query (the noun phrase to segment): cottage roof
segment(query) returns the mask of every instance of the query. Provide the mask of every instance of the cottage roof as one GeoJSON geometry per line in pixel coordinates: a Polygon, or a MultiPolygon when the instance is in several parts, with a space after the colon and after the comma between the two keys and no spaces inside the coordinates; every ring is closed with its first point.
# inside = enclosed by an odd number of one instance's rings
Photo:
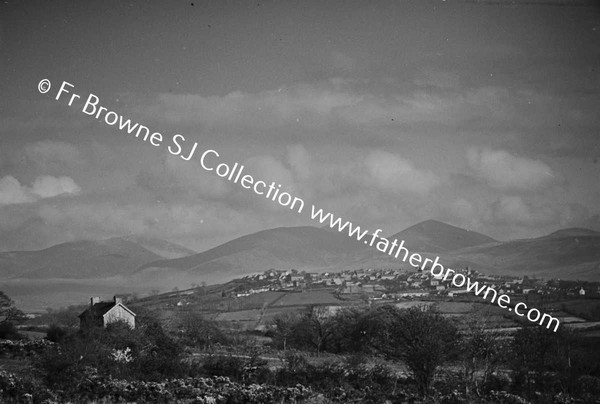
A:
{"type": "Polygon", "coordinates": [[[91,316],[96,318],[103,316],[115,307],[120,306],[132,315],[135,316],[137,315],[120,302],[114,303],[116,302],[100,302],[89,307],[77,317],[91,316]]]}

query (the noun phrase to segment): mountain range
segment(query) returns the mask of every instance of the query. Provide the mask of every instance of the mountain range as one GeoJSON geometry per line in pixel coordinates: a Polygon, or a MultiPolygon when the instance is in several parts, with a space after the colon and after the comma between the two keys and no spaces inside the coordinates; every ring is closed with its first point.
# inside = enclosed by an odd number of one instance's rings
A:
{"type": "MultiPolygon", "coordinates": [[[[167,290],[174,287],[184,288],[194,284],[223,282],[233,278],[273,268],[324,271],[371,267],[408,268],[407,264],[343,234],[329,229],[304,226],[275,228],[245,235],[203,252],[198,253],[167,241],[132,235],[104,240],[73,241],[37,251],[17,251],[0,253],[0,287],[25,307],[31,308],[50,303],[57,298],[69,303],[85,301],[90,293],[97,290],[99,294],[128,291],[144,294],[152,289],[167,290]],[[45,294],[52,297],[45,299],[39,297],[45,294]]],[[[582,228],[563,229],[542,237],[501,242],[482,234],[433,220],[427,220],[386,238],[406,241],[404,245],[412,252],[419,252],[426,256],[439,256],[441,264],[455,268],[468,266],[486,273],[535,276],[549,278],[600,280],[600,232],[582,228]]]]}

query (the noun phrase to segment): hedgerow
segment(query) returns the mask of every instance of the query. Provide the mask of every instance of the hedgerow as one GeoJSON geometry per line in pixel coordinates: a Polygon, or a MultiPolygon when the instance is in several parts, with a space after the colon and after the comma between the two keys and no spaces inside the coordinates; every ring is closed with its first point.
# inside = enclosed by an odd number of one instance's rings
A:
{"type": "Polygon", "coordinates": [[[172,379],[160,382],[115,379],[99,376],[94,369],[86,369],[86,375],[76,387],[77,394],[46,390],[41,386],[26,382],[13,374],[0,370],[0,396],[4,402],[23,403],[40,403],[91,402],[102,400],[114,403],[131,402],[144,403],[148,402],[156,403],[236,404],[287,403],[302,403],[314,395],[311,390],[301,385],[293,387],[279,387],[270,385],[252,384],[246,385],[234,382],[225,377],[172,379]]]}

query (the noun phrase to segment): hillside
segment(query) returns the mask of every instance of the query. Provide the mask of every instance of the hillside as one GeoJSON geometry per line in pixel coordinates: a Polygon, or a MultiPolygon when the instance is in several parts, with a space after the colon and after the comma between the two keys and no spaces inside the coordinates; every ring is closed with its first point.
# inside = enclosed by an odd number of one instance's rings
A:
{"type": "Polygon", "coordinates": [[[288,227],[261,231],[241,237],[204,252],[190,256],[177,259],[155,261],[142,266],[136,275],[140,277],[153,274],[183,273],[199,275],[207,279],[217,279],[221,280],[237,275],[241,275],[273,268],[289,268],[313,270],[323,270],[349,262],[357,249],[365,249],[364,245],[341,234],[314,227],[288,227]]]}
{"type": "Polygon", "coordinates": [[[26,310],[38,311],[48,307],[57,307],[87,301],[90,295],[101,294],[110,295],[116,293],[146,293],[160,286],[159,281],[147,283],[141,282],[137,283],[131,282],[130,275],[145,263],[171,257],[179,257],[193,252],[182,247],[162,240],[133,236],[127,236],[98,241],[82,241],[68,242],[37,251],[17,251],[0,253],[0,278],[2,282],[2,289],[17,302],[18,306],[26,310]]]}
{"type": "Polygon", "coordinates": [[[169,259],[179,258],[196,254],[198,252],[177,244],[169,242],[164,240],[153,238],[136,235],[129,235],[126,236],[115,238],[117,240],[123,240],[135,243],[161,257],[169,259]]]}
{"type": "Polygon", "coordinates": [[[448,260],[457,262],[468,261],[499,274],[524,275],[551,278],[594,280],[600,279],[600,233],[585,229],[566,229],[538,238],[510,241],[473,247],[453,252],[449,254],[448,260]]]}
{"type": "Polygon", "coordinates": [[[116,238],[100,241],[77,241],[60,244],[43,250],[22,252],[10,252],[0,253],[0,275],[4,278],[13,277],[43,279],[59,278],[80,279],[125,275],[131,273],[144,264],[161,258],[160,256],[131,241],[116,238]]]}
{"type": "MultiPolygon", "coordinates": [[[[407,267],[402,262],[339,233],[327,229],[311,227],[294,227],[267,230],[244,236],[199,254],[172,260],[160,260],[143,265],[134,277],[141,282],[147,282],[151,279],[160,279],[165,282],[222,282],[236,276],[263,271],[270,268],[282,268],[312,271],[331,271],[371,267],[378,268],[390,268],[407,267]]],[[[412,252],[420,252],[429,257],[439,256],[444,266],[460,268],[468,266],[486,273],[507,274],[594,280],[600,277],[600,233],[585,229],[566,229],[535,239],[500,242],[482,234],[428,219],[387,238],[405,240],[405,246],[412,252]]]]}
{"type": "Polygon", "coordinates": [[[405,245],[413,251],[439,253],[495,242],[492,238],[477,232],[467,230],[434,220],[428,220],[419,223],[389,237],[391,239],[406,240],[405,245]]]}
{"type": "Polygon", "coordinates": [[[570,228],[566,229],[562,229],[554,232],[546,236],[540,237],[540,239],[544,239],[555,238],[555,239],[572,237],[593,236],[597,236],[596,237],[600,236],[600,232],[585,228],[570,228]]]}

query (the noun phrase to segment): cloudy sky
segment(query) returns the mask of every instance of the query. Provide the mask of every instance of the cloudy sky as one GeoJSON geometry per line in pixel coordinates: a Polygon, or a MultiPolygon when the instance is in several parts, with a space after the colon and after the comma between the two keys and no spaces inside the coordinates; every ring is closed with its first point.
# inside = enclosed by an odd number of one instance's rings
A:
{"type": "Polygon", "coordinates": [[[224,161],[244,163],[256,178],[278,181],[289,192],[369,229],[382,228],[388,235],[425,219],[436,219],[503,239],[538,236],[564,227],[583,226],[600,229],[600,9],[594,2],[530,1],[342,1],[114,1],[102,2],[5,0],[0,8],[0,250],[36,249],[71,240],[103,238],[134,233],[176,242],[200,251],[244,234],[279,226],[316,225],[305,215],[294,213],[202,169],[197,158],[187,161],[169,154],[165,147],[155,147],[81,112],[82,102],[69,107],[66,100],[53,99],[62,81],[68,81],[82,98],[93,92],[103,106],[169,137],[179,133],[201,150],[216,149],[224,161]],[[49,79],[53,88],[46,95],[37,91],[40,79],[49,79]]]}

